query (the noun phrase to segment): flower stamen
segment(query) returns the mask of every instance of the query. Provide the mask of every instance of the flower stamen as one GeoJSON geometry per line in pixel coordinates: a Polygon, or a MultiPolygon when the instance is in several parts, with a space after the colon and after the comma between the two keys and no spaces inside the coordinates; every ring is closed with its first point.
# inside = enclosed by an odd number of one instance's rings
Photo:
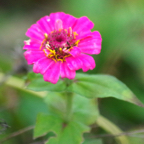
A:
{"type": "Polygon", "coordinates": [[[76,39],[77,34],[78,36],[77,32],[73,32],[74,34],[74,39],[76,39]]]}
{"type": "Polygon", "coordinates": [[[41,49],[46,41],[47,41],[48,37],[47,33],[44,34],[45,39],[43,40],[41,44],[40,49],[41,51],[41,49]]]}
{"type": "Polygon", "coordinates": [[[55,24],[55,26],[56,30],[52,31],[49,35],[46,33],[44,35],[45,39],[42,42],[40,48],[40,50],[43,49],[45,55],[49,58],[53,59],[55,62],[60,61],[62,62],[65,61],[65,58],[71,56],[71,54],[69,53],[73,47],[74,46],[78,46],[78,44],[80,41],[81,40],[76,40],[77,33],[72,31],[72,28],[70,27],[67,29],[63,29],[62,25],[62,21],[58,19],[55,24]]]}
{"type": "Polygon", "coordinates": [[[44,35],[46,40],[47,38],[48,40],[48,34],[46,33],[44,35]]]}
{"type": "Polygon", "coordinates": [[[75,43],[76,46],[78,46],[78,44],[80,41],[81,40],[77,40],[75,43]]]}

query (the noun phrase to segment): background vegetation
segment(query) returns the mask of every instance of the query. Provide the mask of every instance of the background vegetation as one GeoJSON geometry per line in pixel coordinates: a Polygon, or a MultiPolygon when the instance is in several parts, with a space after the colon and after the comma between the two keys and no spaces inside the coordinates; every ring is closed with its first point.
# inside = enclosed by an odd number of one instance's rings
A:
{"type": "MultiPolygon", "coordinates": [[[[95,74],[100,73],[113,75],[126,84],[143,103],[144,101],[144,17],[143,19],[144,11],[144,0],[75,0],[40,0],[30,0],[20,1],[2,0],[0,3],[0,72],[9,75],[13,75],[20,78],[24,78],[31,67],[28,67],[23,57],[23,40],[27,39],[25,35],[26,30],[34,23],[44,15],[48,15],[52,12],[62,11],[78,17],[85,16],[89,17],[95,24],[94,30],[98,30],[101,34],[103,39],[102,46],[102,50],[100,55],[94,56],[96,61],[97,67],[92,71],[87,72],[95,74]]],[[[6,77],[0,79],[1,83],[0,86],[0,124],[6,122],[10,127],[0,134],[0,139],[3,139],[12,133],[21,129],[35,124],[36,116],[39,112],[45,112],[47,108],[46,104],[38,97],[24,91],[15,89],[6,85],[2,81],[6,81],[6,77]]],[[[100,113],[119,126],[124,131],[144,129],[144,108],[142,108],[132,104],[111,98],[106,98],[104,99],[99,99],[99,105],[100,113]]],[[[42,144],[42,139],[32,140],[32,131],[29,131],[2,143],[7,144],[42,144]]],[[[139,137],[131,138],[130,136],[131,144],[143,143],[143,137],[137,138],[139,137]]],[[[114,143],[113,138],[106,137],[101,139],[103,139],[103,143],[108,144],[114,143]]],[[[100,128],[98,128],[98,133],[102,132],[100,128]]],[[[0,131],[4,127],[1,125],[0,131]]]]}

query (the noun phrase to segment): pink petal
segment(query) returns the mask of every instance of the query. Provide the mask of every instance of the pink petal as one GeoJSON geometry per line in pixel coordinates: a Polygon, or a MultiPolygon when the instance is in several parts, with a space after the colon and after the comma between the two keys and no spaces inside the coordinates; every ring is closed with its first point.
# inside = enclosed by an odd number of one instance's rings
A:
{"type": "Polygon", "coordinates": [[[92,21],[90,21],[86,16],[82,16],[84,17],[79,18],[76,23],[72,26],[73,31],[75,31],[79,34],[84,32],[82,31],[88,31],[92,29],[94,25],[92,21]]]}
{"type": "Polygon", "coordinates": [[[28,49],[30,50],[34,49],[35,51],[35,49],[39,50],[41,45],[40,44],[37,44],[33,45],[26,45],[22,48],[24,49],[28,49]]]}
{"type": "MultiPolygon", "coordinates": [[[[94,32],[87,33],[87,34],[81,37],[80,36],[80,40],[81,44],[83,42],[89,42],[93,40],[97,41],[98,44],[98,42],[101,43],[102,39],[100,33],[98,31],[94,31],[94,32]]],[[[80,44],[80,43],[79,42],[79,44],[80,44]]]]}
{"type": "Polygon", "coordinates": [[[85,31],[81,31],[76,37],[77,40],[81,40],[81,41],[87,37],[92,37],[92,32],[89,30],[85,31]]]}
{"type": "Polygon", "coordinates": [[[102,39],[100,34],[98,34],[100,33],[96,31],[94,32],[89,36],[86,37],[81,40],[80,41],[78,45],[78,46],[81,50],[83,53],[94,54],[99,54],[101,51],[101,43],[102,39]]]}
{"type": "Polygon", "coordinates": [[[24,49],[32,49],[37,50],[35,49],[39,50],[41,45],[41,42],[40,41],[36,41],[30,40],[30,42],[29,43],[25,43],[25,44],[23,48],[24,49]]]}
{"type": "Polygon", "coordinates": [[[101,51],[101,49],[82,49],[82,52],[88,54],[99,54],[101,51]]]}
{"type": "Polygon", "coordinates": [[[97,31],[91,32],[90,30],[88,31],[83,31],[83,33],[82,34],[77,36],[77,38],[81,40],[81,41],[85,40],[96,39],[100,39],[102,42],[102,39],[100,33],[97,31]]]}
{"type": "Polygon", "coordinates": [[[86,44],[84,45],[85,44],[81,45],[79,43],[79,50],[80,48],[83,53],[92,54],[99,54],[101,51],[101,45],[96,43],[95,41],[93,42],[84,43],[86,44]]]}
{"type": "Polygon", "coordinates": [[[50,82],[54,84],[56,84],[58,81],[60,74],[60,62],[58,62],[52,61],[48,68],[44,74],[44,80],[48,82],[50,82]]]}
{"type": "Polygon", "coordinates": [[[55,22],[55,28],[57,31],[63,29],[63,23],[61,19],[57,19],[55,22]]]}
{"type": "Polygon", "coordinates": [[[48,58],[49,57],[44,57],[40,59],[35,63],[34,62],[33,70],[35,73],[39,73],[44,74],[45,72],[48,68],[53,60],[48,58]]]}
{"type": "Polygon", "coordinates": [[[39,27],[37,24],[34,24],[27,30],[26,35],[26,36],[30,37],[30,38],[38,40],[43,41],[43,40],[45,37],[44,38],[44,33],[39,27]]]}
{"type": "Polygon", "coordinates": [[[55,20],[63,18],[63,16],[66,14],[62,12],[58,12],[56,13],[51,13],[50,15],[50,19],[52,19],[55,23],[55,20]]]}
{"type": "Polygon", "coordinates": [[[74,57],[78,56],[81,52],[80,48],[76,47],[73,47],[69,53],[74,57]]]}
{"type": "Polygon", "coordinates": [[[61,77],[64,78],[74,79],[76,74],[75,70],[70,70],[68,67],[66,62],[62,62],[64,63],[61,63],[61,77]]]}
{"type": "Polygon", "coordinates": [[[45,33],[49,34],[53,29],[52,27],[54,27],[50,25],[52,24],[49,22],[50,20],[49,16],[46,16],[42,18],[38,21],[37,22],[37,23],[39,26],[44,32],[45,33]]]}
{"type": "Polygon", "coordinates": [[[99,40],[102,41],[101,35],[98,31],[94,31],[93,33],[92,31],[93,38],[97,39],[101,39],[99,40]]]}
{"type": "Polygon", "coordinates": [[[55,24],[56,20],[60,19],[60,21],[62,16],[60,16],[64,14],[62,12],[58,12],[56,13],[51,13],[50,16],[50,22],[52,26],[53,24],[53,31],[55,28],[55,24]]]}
{"type": "Polygon", "coordinates": [[[70,27],[72,27],[76,22],[77,20],[78,19],[68,14],[65,14],[62,20],[63,20],[63,26],[66,30],[67,29],[70,27]]]}
{"type": "Polygon", "coordinates": [[[81,54],[79,57],[79,58],[82,62],[83,64],[82,68],[84,72],[85,72],[90,69],[90,70],[94,69],[96,65],[95,66],[95,61],[93,57],[85,54],[81,54]]]}
{"type": "Polygon", "coordinates": [[[41,44],[42,41],[40,41],[33,39],[28,39],[30,40],[25,40],[24,43],[25,45],[36,44],[41,44]]]}
{"type": "Polygon", "coordinates": [[[70,70],[77,70],[83,67],[81,66],[83,65],[81,60],[77,57],[71,57],[73,56],[66,58],[66,62],[68,67],[69,67],[70,70]]]}
{"type": "Polygon", "coordinates": [[[32,64],[39,60],[40,59],[44,57],[45,57],[44,52],[42,51],[36,51],[26,50],[28,51],[24,52],[25,59],[27,60],[28,64],[32,64]]]}
{"type": "Polygon", "coordinates": [[[58,12],[56,13],[52,13],[50,14],[50,18],[53,23],[54,24],[56,20],[61,19],[59,20],[63,20],[66,14],[62,12],[58,12]]]}
{"type": "Polygon", "coordinates": [[[66,29],[67,29],[73,25],[74,25],[74,24],[76,21],[78,19],[68,14],[66,14],[62,12],[57,12],[59,13],[51,13],[50,16],[51,19],[54,24],[57,19],[61,19],[63,22],[63,28],[66,29]]]}

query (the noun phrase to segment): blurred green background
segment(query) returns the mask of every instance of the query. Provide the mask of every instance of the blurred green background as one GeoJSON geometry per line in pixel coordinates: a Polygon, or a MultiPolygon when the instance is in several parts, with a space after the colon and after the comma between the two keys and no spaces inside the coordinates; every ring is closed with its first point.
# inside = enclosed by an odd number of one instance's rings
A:
{"type": "MultiPolygon", "coordinates": [[[[77,17],[86,16],[94,22],[95,26],[93,30],[96,30],[100,32],[102,36],[102,49],[101,54],[94,56],[97,65],[94,70],[87,72],[95,74],[100,73],[109,74],[115,76],[127,85],[143,103],[144,101],[144,16],[144,0],[52,0],[29,0],[21,1],[17,0],[13,1],[9,0],[1,0],[0,3],[0,72],[7,74],[17,71],[14,75],[21,78],[25,76],[29,68],[27,66],[23,57],[23,40],[28,39],[25,35],[25,33],[30,26],[42,17],[53,12],[61,11],[68,13],[77,17]]],[[[0,121],[5,121],[10,127],[0,135],[0,139],[1,139],[18,130],[34,124],[38,113],[47,111],[47,106],[41,99],[34,96],[12,88],[2,84],[0,86],[0,121]]],[[[144,129],[144,108],[139,107],[129,103],[110,98],[99,99],[99,105],[100,113],[119,126],[123,131],[144,129]]],[[[32,140],[32,131],[30,131],[4,142],[4,144],[42,144],[42,142],[36,142],[41,140],[32,140]]],[[[143,138],[130,138],[132,144],[142,144],[143,138]]],[[[114,144],[113,138],[103,138],[103,144],[114,144]]]]}

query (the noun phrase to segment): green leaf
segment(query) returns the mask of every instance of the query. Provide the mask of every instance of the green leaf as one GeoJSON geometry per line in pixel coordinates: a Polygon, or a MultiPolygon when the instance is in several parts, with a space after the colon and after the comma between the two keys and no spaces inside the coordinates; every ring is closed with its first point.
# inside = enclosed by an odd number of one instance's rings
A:
{"type": "Polygon", "coordinates": [[[63,119],[65,118],[66,108],[66,103],[65,94],[63,93],[53,92],[49,92],[45,98],[45,101],[47,104],[50,112],[57,115],[63,119]]]}
{"type": "Polygon", "coordinates": [[[89,127],[81,123],[75,121],[71,121],[61,132],[61,134],[56,137],[50,138],[48,142],[45,143],[48,144],[79,144],[83,141],[82,134],[85,132],[89,132],[90,128],[89,130],[89,127]]]}
{"type": "Polygon", "coordinates": [[[65,90],[66,89],[66,85],[65,85],[64,81],[60,80],[59,81],[57,84],[53,84],[49,82],[45,82],[42,75],[41,74],[29,73],[28,76],[27,81],[28,85],[27,88],[34,91],[51,91],[60,92],[65,90]]]}
{"type": "MultiPolygon", "coordinates": [[[[88,99],[84,97],[82,97],[76,94],[74,94],[73,98],[72,115],[72,119],[76,121],[78,121],[87,125],[90,125],[94,123],[99,115],[98,107],[97,102],[95,99],[88,99]]],[[[63,119],[65,118],[66,108],[66,95],[63,93],[61,93],[49,92],[47,96],[46,95],[45,100],[48,105],[49,109],[52,112],[50,113],[54,113],[58,115],[63,119]]]]}
{"type": "Polygon", "coordinates": [[[87,124],[85,125],[90,125],[94,123],[95,123],[96,120],[99,115],[99,113],[97,101],[96,99],[88,99],[84,97],[82,97],[78,95],[74,95],[73,106],[74,104],[73,109],[73,119],[74,119],[81,122],[87,124]]]}
{"type": "Polygon", "coordinates": [[[67,90],[78,94],[85,97],[90,98],[100,98],[113,97],[122,100],[127,101],[140,106],[144,107],[144,106],[136,97],[128,87],[120,81],[114,77],[109,75],[94,75],[82,74],[78,74],[77,73],[76,78],[73,83],[69,86],[67,90]]]}
{"type": "Polygon", "coordinates": [[[61,119],[58,117],[54,115],[48,114],[50,115],[42,114],[42,113],[38,115],[35,129],[34,130],[34,138],[36,138],[44,135],[49,132],[53,132],[57,134],[57,135],[61,133],[62,127],[62,123],[63,123],[62,119],[61,119]]]}
{"type": "Polygon", "coordinates": [[[47,133],[52,132],[56,134],[56,136],[54,137],[50,137],[46,143],[47,144],[80,144],[84,141],[83,140],[82,136],[84,132],[89,132],[90,130],[91,129],[87,126],[94,123],[99,115],[98,109],[97,106],[97,102],[93,99],[89,99],[80,96],[76,94],[72,95],[74,96],[70,95],[73,97],[73,101],[71,118],[68,123],[67,121],[66,123],[66,114],[67,109],[66,104],[66,97],[67,97],[69,93],[63,93],[49,92],[47,96],[45,97],[45,101],[48,105],[49,113],[51,113],[46,115],[44,114],[39,114],[37,119],[36,126],[34,132],[34,137],[36,138],[44,135],[47,133]]]}
{"type": "Polygon", "coordinates": [[[72,121],[67,124],[64,123],[62,119],[56,116],[52,115],[39,114],[37,120],[36,126],[34,130],[34,138],[36,138],[45,135],[46,133],[53,132],[56,134],[56,137],[54,137],[50,138],[46,144],[68,144],[66,143],[73,144],[80,144],[83,140],[82,135],[84,132],[88,132],[90,129],[89,127],[81,123],[76,121],[72,121]]]}

